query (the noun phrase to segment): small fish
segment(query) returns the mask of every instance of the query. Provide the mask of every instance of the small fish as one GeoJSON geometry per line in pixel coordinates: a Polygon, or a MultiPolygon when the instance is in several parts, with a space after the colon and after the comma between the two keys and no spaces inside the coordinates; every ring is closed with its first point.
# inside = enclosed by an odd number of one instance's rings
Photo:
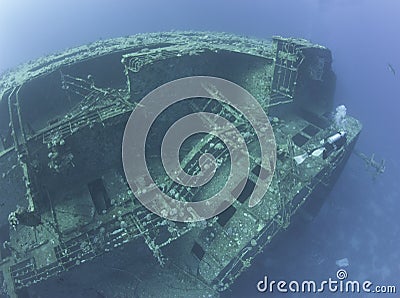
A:
{"type": "Polygon", "coordinates": [[[389,63],[388,64],[388,69],[394,74],[392,75],[396,75],[396,72],[393,66],[389,63]]]}

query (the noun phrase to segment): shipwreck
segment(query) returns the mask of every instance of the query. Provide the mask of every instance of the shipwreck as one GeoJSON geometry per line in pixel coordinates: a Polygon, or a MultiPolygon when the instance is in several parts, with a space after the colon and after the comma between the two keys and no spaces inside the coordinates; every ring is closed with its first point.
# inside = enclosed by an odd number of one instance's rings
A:
{"type": "Polygon", "coordinates": [[[131,36],[99,41],[29,62],[3,74],[0,79],[0,291],[6,297],[25,297],[41,291],[53,284],[52,296],[64,297],[54,284],[61,288],[64,277],[86,280],[98,297],[202,297],[217,296],[229,287],[241,273],[252,265],[252,261],[260,252],[268,250],[268,245],[279,232],[298,220],[310,220],[316,215],[341,172],[354,147],[361,130],[361,123],[345,113],[335,119],[333,102],[336,76],[332,70],[332,56],[329,49],[303,39],[274,37],[270,40],[260,40],[223,33],[178,31],[131,36]],[[209,184],[196,188],[184,187],[169,179],[160,168],[158,146],[165,129],[186,113],[193,111],[205,111],[219,115],[234,123],[249,146],[250,170],[248,177],[240,183],[243,188],[236,200],[220,214],[206,220],[191,222],[177,222],[165,219],[151,212],[138,201],[126,180],[122,163],[122,138],[129,116],[144,96],[164,83],[190,76],[212,76],[232,81],[251,93],[268,116],[274,133],[276,145],[276,168],[270,185],[260,204],[250,207],[248,201],[257,180],[264,180],[268,172],[261,164],[255,133],[243,117],[229,105],[207,98],[197,98],[182,106],[171,107],[152,129],[147,160],[158,187],[178,200],[201,200],[212,192],[225,177],[229,159],[226,146],[209,135],[195,136],[183,146],[181,153],[183,168],[188,174],[200,171],[197,160],[200,152],[214,155],[220,167],[209,184]]]}

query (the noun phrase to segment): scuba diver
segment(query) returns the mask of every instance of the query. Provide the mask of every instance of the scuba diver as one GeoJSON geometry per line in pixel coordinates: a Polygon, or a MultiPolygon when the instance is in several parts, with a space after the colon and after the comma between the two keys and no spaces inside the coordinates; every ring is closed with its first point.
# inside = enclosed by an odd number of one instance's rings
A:
{"type": "Polygon", "coordinates": [[[326,159],[332,152],[341,148],[345,145],[347,140],[345,131],[339,131],[325,140],[323,141],[322,146],[315,149],[310,150],[303,154],[294,157],[294,159],[298,165],[304,162],[308,157],[313,156],[318,157],[322,155],[323,159],[326,159]]]}

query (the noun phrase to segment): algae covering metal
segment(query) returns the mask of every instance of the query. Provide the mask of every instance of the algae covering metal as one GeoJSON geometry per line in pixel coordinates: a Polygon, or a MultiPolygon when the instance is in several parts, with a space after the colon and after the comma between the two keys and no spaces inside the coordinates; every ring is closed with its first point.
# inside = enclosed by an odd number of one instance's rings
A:
{"type": "MultiPolygon", "coordinates": [[[[0,81],[0,239],[0,278],[3,294],[14,297],[51,290],[53,296],[63,297],[61,280],[67,276],[79,279],[84,289],[89,283],[97,295],[125,297],[152,297],[159,295],[170,297],[188,297],[215,296],[227,289],[260,252],[268,250],[268,245],[277,233],[300,219],[310,220],[317,213],[351,153],[361,129],[359,121],[347,115],[332,118],[335,76],[331,68],[331,54],[328,49],[301,39],[275,37],[271,40],[259,40],[220,33],[204,32],[167,32],[139,35],[102,41],[30,62],[4,74],[0,81]],[[214,157],[215,166],[212,179],[202,185],[189,186],[171,178],[163,166],[161,151],[164,136],[173,124],[192,113],[202,113],[201,121],[213,125],[212,113],[230,122],[223,133],[229,135],[231,129],[236,129],[247,148],[249,174],[237,181],[233,191],[235,200],[224,206],[222,213],[207,219],[184,222],[165,219],[179,215],[179,210],[163,208],[158,215],[145,208],[136,197],[142,194],[151,194],[155,189],[180,202],[202,202],[219,192],[229,178],[231,166],[241,162],[230,158],[228,144],[215,134],[204,132],[191,135],[182,142],[177,156],[183,171],[192,176],[199,174],[205,167],[200,158],[204,153],[214,157]],[[255,99],[260,110],[268,116],[267,121],[251,122],[238,108],[221,99],[230,95],[211,84],[204,86],[205,94],[172,104],[158,116],[148,131],[145,147],[145,160],[153,182],[139,178],[128,184],[122,164],[122,139],[129,116],[136,110],[146,110],[141,101],[151,91],[174,80],[194,76],[209,76],[229,81],[247,90],[255,99]],[[260,154],[264,145],[256,131],[270,122],[275,149],[265,164],[260,154]],[[257,204],[249,204],[258,180],[271,185],[257,204]],[[115,270],[130,276],[115,278],[115,270]]],[[[202,219],[197,213],[191,213],[192,218],[202,219]]]]}

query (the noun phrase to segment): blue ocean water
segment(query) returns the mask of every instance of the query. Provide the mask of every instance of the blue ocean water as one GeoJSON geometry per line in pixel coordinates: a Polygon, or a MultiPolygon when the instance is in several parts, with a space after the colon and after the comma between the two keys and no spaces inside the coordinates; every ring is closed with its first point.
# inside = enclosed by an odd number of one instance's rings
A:
{"type": "MultiPolygon", "coordinates": [[[[400,292],[400,185],[399,135],[400,123],[400,48],[399,27],[400,2],[395,0],[331,0],[251,0],[220,0],[186,1],[182,0],[110,1],[105,0],[67,1],[38,0],[34,1],[0,0],[0,71],[4,71],[28,60],[100,39],[122,36],[145,32],[176,30],[199,30],[222,31],[268,39],[273,35],[302,37],[331,48],[334,58],[333,67],[337,76],[336,103],[346,105],[349,114],[361,120],[364,128],[357,145],[358,150],[367,154],[375,153],[376,159],[386,159],[386,172],[374,180],[357,156],[353,155],[317,218],[309,225],[299,230],[289,231],[286,240],[267,250],[257,258],[251,269],[240,277],[230,291],[223,295],[227,297],[262,297],[255,285],[265,274],[274,279],[294,280],[311,279],[320,280],[335,276],[337,269],[335,261],[347,257],[350,264],[346,269],[351,279],[370,280],[377,284],[387,285],[394,284],[400,292]],[[396,70],[396,74],[389,70],[388,63],[396,70]]],[[[287,294],[268,293],[269,296],[303,297],[287,294]]],[[[367,297],[396,296],[387,294],[371,294],[367,297]]],[[[317,297],[328,297],[324,294],[317,297]]]]}

